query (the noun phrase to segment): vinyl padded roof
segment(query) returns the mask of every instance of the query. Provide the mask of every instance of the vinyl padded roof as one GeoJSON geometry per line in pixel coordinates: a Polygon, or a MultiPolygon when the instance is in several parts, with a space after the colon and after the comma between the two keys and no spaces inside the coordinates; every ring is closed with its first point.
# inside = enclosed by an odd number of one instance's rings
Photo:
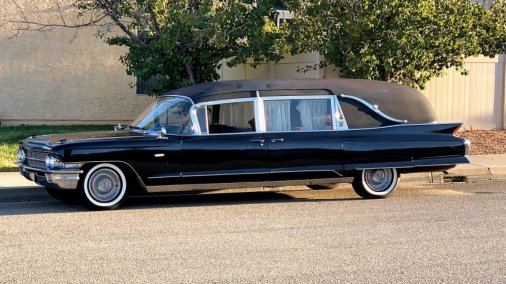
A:
{"type": "MultiPolygon", "coordinates": [[[[309,97],[313,93],[309,90],[327,90],[337,95],[344,94],[358,97],[369,102],[369,103],[378,105],[380,110],[393,117],[407,119],[409,123],[424,123],[437,121],[437,118],[432,107],[426,97],[420,92],[413,88],[389,82],[358,79],[272,79],[268,80],[245,80],[221,81],[199,84],[175,90],[164,94],[165,95],[172,95],[185,96],[190,98],[197,104],[202,102],[235,98],[243,98],[257,95],[255,91],[259,91],[261,96],[268,95],[269,92],[262,94],[262,91],[283,90],[287,90],[286,95],[290,95],[290,90],[308,90],[307,94],[309,97]]],[[[321,92],[312,92],[315,94],[321,95],[321,92]]],[[[274,92],[279,95],[280,92],[274,92]]]]}

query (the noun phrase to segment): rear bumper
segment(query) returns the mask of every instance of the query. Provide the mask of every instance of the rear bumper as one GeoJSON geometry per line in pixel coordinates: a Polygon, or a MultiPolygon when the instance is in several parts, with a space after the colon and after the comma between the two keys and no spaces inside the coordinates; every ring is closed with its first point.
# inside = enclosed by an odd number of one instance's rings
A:
{"type": "Polygon", "coordinates": [[[27,179],[45,187],[55,188],[60,189],[69,190],[76,189],[79,181],[79,177],[82,172],[81,170],[52,170],[35,168],[24,165],[19,165],[20,169],[20,174],[24,176],[27,179]]]}

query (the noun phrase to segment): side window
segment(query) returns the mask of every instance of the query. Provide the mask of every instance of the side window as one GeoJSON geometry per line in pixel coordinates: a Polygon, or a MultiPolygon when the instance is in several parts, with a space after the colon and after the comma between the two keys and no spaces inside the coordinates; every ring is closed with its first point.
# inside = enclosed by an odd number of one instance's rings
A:
{"type": "Polygon", "coordinates": [[[250,132],[255,131],[254,108],[254,101],[245,101],[243,102],[238,102],[208,105],[202,106],[197,109],[197,116],[202,134],[236,133],[245,132],[250,132]]]}
{"type": "Polygon", "coordinates": [[[333,130],[332,114],[331,99],[309,99],[298,99],[286,98],[288,99],[265,100],[264,104],[266,123],[266,131],[308,131],[333,130]]]}
{"type": "Polygon", "coordinates": [[[339,101],[343,113],[346,118],[347,125],[350,129],[378,127],[392,125],[397,123],[392,122],[371,110],[371,109],[365,106],[361,103],[351,99],[345,98],[340,98],[339,101]]]}

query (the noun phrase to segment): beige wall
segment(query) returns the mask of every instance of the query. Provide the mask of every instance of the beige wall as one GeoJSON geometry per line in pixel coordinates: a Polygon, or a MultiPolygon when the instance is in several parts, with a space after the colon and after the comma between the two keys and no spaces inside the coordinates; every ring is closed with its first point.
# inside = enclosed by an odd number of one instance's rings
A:
{"type": "Polygon", "coordinates": [[[236,67],[230,68],[223,64],[222,68],[220,68],[218,72],[222,80],[260,79],[277,78],[277,79],[298,78],[320,78],[324,75],[322,70],[311,71],[304,73],[296,72],[300,68],[320,62],[320,55],[317,53],[310,53],[308,54],[302,54],[294,56],[286,56],[286,58],[275,64],[273,62],[262,64],[254,68],[247,64],[240,65],[236,67]]]}
{"type": "MultiPolygon", "coordinates": [[[[130,87],[133,82],[133,78],[126,74],[124,66],[118,61],[125,49],[109,46],[95,36],[95,29],[81,30],[77,34],[73,31],[60,29],[44,33],[38,32],[28,32],[10,39],[13,34],[10,26],[4,26],[0,31],[0,123],[5,124],[36,123],[106,123],[129,122],[153,100],[148,97],[135,95],[135,90],[130,87]]],[[[16,8],[6,5],[2,15],[6,18],[16,8]]],[[[6,20],[1,18],[1,22],[6,20]]]]}

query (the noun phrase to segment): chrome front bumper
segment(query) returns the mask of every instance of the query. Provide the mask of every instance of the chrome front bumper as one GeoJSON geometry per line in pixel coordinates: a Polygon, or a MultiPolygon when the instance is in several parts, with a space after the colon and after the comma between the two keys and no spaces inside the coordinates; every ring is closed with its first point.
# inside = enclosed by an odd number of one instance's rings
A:
{"type": "Polygon", "coordinates": [[[76,189],[79,181],[79,177],[82,172],[81,170],[52,170],[36,168],[31,167],[24,165],[19,165],[20,169],[20,173],[27,179],[36,183],[43,186],[48,187],[62,189],[76,189]]]}

